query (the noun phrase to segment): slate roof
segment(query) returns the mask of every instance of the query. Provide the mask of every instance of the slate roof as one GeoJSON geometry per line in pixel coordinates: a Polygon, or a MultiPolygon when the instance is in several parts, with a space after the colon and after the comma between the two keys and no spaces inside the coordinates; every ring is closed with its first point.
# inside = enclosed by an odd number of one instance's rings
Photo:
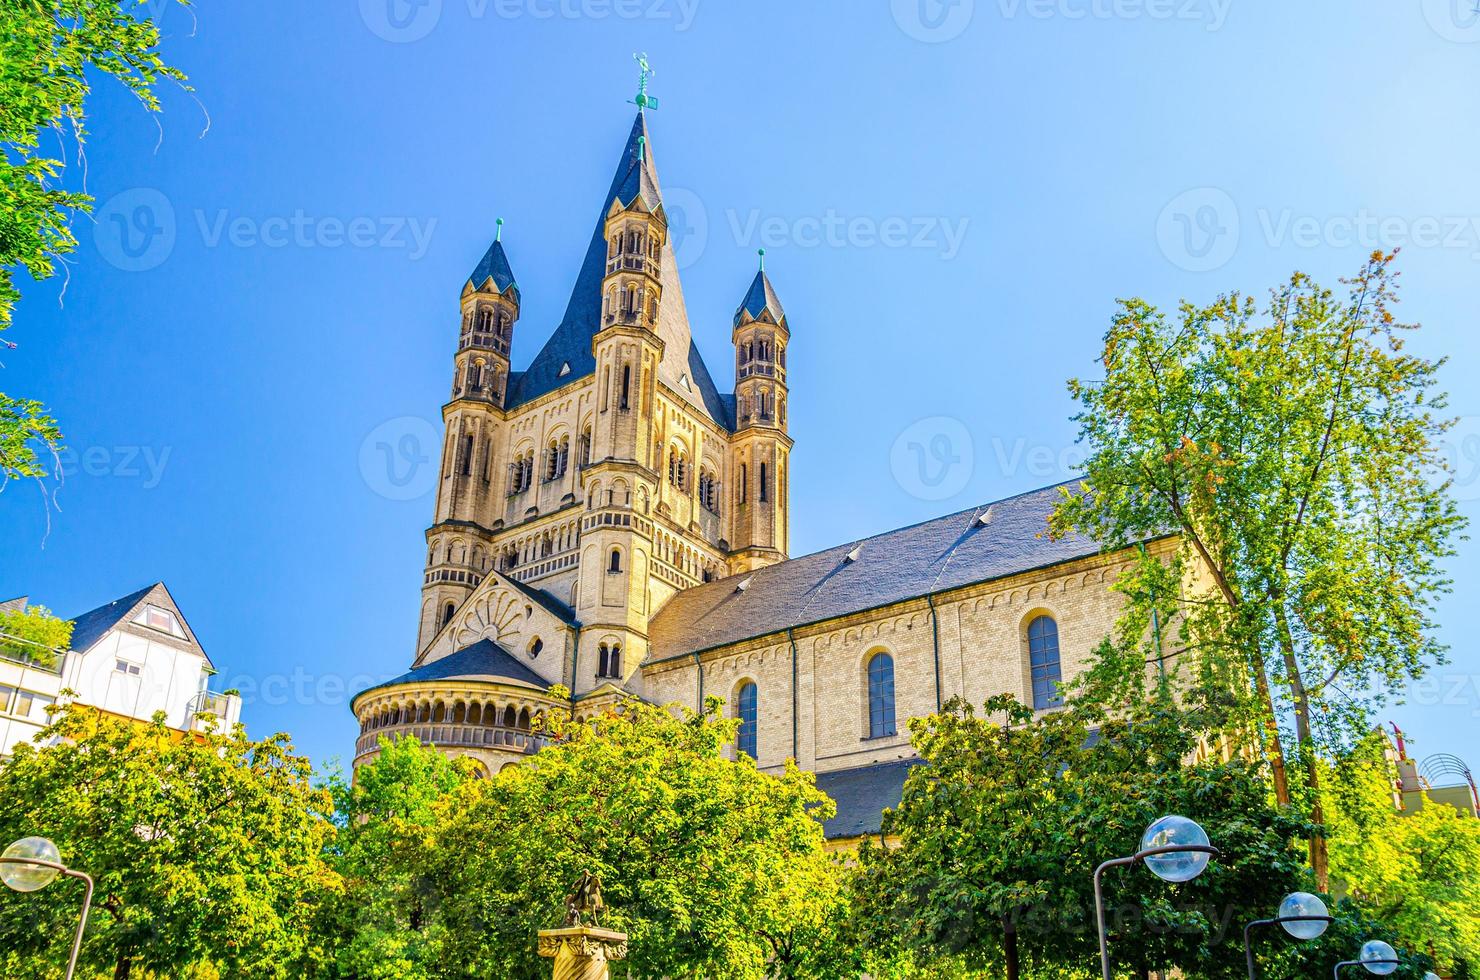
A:
{"type": "Polygon", "coordinates": [[[773,320],[779,324],[785,323],[785,313],[766,273],[762,269],[757,274],[735,315],[734,322],[736,326],[740,325],[747,317],[752,320],[760,319],[763,313],[769,311],[773,320]]]}
{"type": "Polygon", "coordinates": [[[483,639],[454,653],[411,670],[404,674],[366,689],[355,697],[361,697],[373,690],[406,683],[418,683],[437,680],[473,680],[523,684],[544,691],[550,686],[550,682],[491,639],[483,639]]]}
{"type": "Polygon", "coordinates": [[[517,302],[519,296],[517,286],[501,241],[495,240],[469,276],[469,281],[475,289],[480,288],[491,277],[497,289],[501,293],[514,286],[514,297],[517,302]]]}
{"type": "Polygon", "coordinates": [[[902,797],[902,787],[911,769],[923,763],[923,759],[913,758],[858,768],[816,774],[816,785],[837,803],[837,814],[823,825],[826,838],[846,838],[879,833],[881,826],[883,809],[898,807],[902,797]]]}
{"type": "MultiPolygon", "coordinates": [[[[645,114],[639,109],[603,203],[563,319],[525,372],[510,378],[507,408],[514,408],[595,373],[591,340],[601,328],[601,282],[605,278],[607,249],[604,233],[606,215],[614,199],[627,206],[639,195],[650,210],[656,211],[662,204],[651,139],[647,139],[639,160],[638,139],[647,137],[645,114]],[[561,365],[569,363],[570,373],[560,376],[561,365]]],[[[733,414],[718,391],[692,339],[671,240],[664,246],[662,258],[662,298],[656,332],[666,343],[658,374],[665,384],[714,422],[733,431],[733,414]],[[680,381],[686,374],[691,384],[687,387],[680,381]]]]}
{"type": "Polygon", "coordinates": [[[137,606],[159,583],[154,583],[125,596],[73,618],[74,625],[70,645],[71,650],[85,652],[137,606]]]}
{"type": "Polygon", "coordinates": [[[529,585],[511,576],[503,576],[503,580],[507,581],[510,585],[568,625],[573,625],[577,624],[575,612],[570,606],[546,591],[529,585]]]}
{"type": "Polygon", "coordinates": [[[1091,538],[1076,534],[1055,541],[1047,535],[1047,518],[1070,481],[756,570],[681,591],[664,605],[650,623],[650,661],[689,654],[958,587],[1004,577],[1097,554],[1101,546],[1091,538]],[[978,522],[983,513],[990,515],[986,524],[978,522]],[[846,560],[856,550],[857,560],[846,560]]]}

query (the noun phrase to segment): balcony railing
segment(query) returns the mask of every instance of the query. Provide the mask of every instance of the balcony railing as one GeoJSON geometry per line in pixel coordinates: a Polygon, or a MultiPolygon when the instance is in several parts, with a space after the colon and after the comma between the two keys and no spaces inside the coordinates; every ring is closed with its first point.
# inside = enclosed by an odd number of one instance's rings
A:
{"type": "Polygon", "coordinates": [[[0,633],[0,659],[28,668],[59,675],[65,652],[50,648],[31,640],[5,633],[0,633]]]}
{"type": "Polygon", "coordinates": [[[523,729],[454,723],[414,723],[388,726],[363,733],[357,741],[356,754],[361,755],[377,749],[380,737],[413,736],[423,743],[445,747],[488,748],[533,755],[547,744],[546,736],[523,729]]]}

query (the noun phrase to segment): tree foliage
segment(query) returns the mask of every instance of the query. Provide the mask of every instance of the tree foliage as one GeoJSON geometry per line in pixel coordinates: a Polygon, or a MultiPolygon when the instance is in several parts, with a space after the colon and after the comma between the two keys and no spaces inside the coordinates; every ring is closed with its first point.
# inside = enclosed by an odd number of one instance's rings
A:
{"type": "MultiPolygon", "coordinates": [[[[131,723],[82,707],[59,713],[41,736],[45,748],[23,742],[0,771],[0,841],[40,834],[57,843],[64,862],[93,876],[97,889],[81,960],[86,967],[124,980],[132,975],[285,978],[304,976],[318,958],[311,926],[318,901],[338,885],[321,854],[332,835],[329,793],[311,786],[309,764],[283,735],[253,742],[240,730],[187,735],[167,728],[160,717],[150,724],[131,723]]],[[[0,945],[6,977],[59,978],[79,909],[80,889],[68,879],[31,894],[0,893],[0,945]]]]}
{"type": "Polygon", "coordinates": [[[821,825],[833,806],[794,766],[777,775],[761,773],[749,758],[727,759],[737,723],[721,718],[716,699],[701,713],[676,714],[634,701],[580,725],[553,720],[550,747],[488,780],[457,779],[450,789],[417,756],[432,752],[409,743],[388,743],[380,758],[359,770],[367,785],[392,786],[381,770],[417,772],[416,782],[441,796],[430,813],[417,807],[395,814],[401,828],[372,847],[383,874],[401,884],[396,908],[385,910],[413,934],[397,939],[384,930],[380,941],[403,973],[351,972],[355,976],[544,978],[551,966],[536,955],[536,933],[561,924],[568,887],[584,871],[599,875],[610,911],[601,924],[630,934],[630,959],[612,966],[619,977],[841,978],[858,976],[841,949],[839,933],[846,910],[840,868],[824,847],[821,825]]]}
{"type": "MultiPolygon", "coordinates": [[[[1154,608],[1160,622],[1178,623],[1180,647],[1204,674],[1253,692],[1251,721],[1270,760],[1279,801],[1303,804],[1317,825],[1323,820],[1319,756],[1349,746],[1371,728],[1370,713],[1392,686],[1418,677],[1445,657],[1430,620],[1435,600],[1449,588],[1442,566],[1464,526],[1446,482],[1434,478],[1444,467],[1436,437],[1448,427],[1436,379],[1441,364],[1404,352],[1404,334],[1414,327],[1397,321],[1393,255],[1374,254],[1340,298],[1298,273],[1262,306],[1235,292],[1203,307],[1185,303],[1174,320],[1141,299],[1123,301],[1104,340],[1102,378],[1071,381],[1088,455],[1083,493],[1067,494],[1052,523],[1056,532],[1086,531],[1113,548],[1174,532],[1182,544],[1169,565],[1149,554],[1120,586],[1133,603],[1124,640],[1145,644],[1144,624],[1154,608]],[[1291,723],[1302,778],[1293,790],[1286,769],[1284,724],[1291,723]]],[[[1325,852],[1318,833],[1312,837],[1312,863],[1324,880],[1325,852]]]]}
{"type": "Polygon", "coordinates": [[[1452,968],[1461,962],[1480,965],[1480,821],[1429,799],[1413,813],[1403,813],[1394,807],[1391,765],[1383,754],[1387,744],[1380,733],[1371,736],[1333,766],[1329,781],[1331,798],[1330,843],[1332,873],[1354,897],[1395,930],[1405,944],[1431,950],[1440,963],[1452,968]]]}
{"type": "MultiPolygon", "coordinates": [[[[159,35],[144,3],[125,0],[8,0],[0,6],[0,206],[0,333],[11,324],[13,307],[20,295],[13,276],[23,268],[34,280],[48,279],[77,243],[71,225],[74,213],[90,211],[90,196],[61,186],[69,148],[80,158],[87,133],[84,110],[93,74],[107,75],[125,86],[149,112],[160,108],[155,89],[166,78],[183,84],[184,74],[164,62],[158,51],[159,35]]],[[[0,394],[0,487],[11,477],[40,478],[47,474],[45,455],[57,451],[62,436],[40,402],[0,394]]]]}
{"type": "Polygon", "coordinates": [[[0,655],[23,661],[33,661],[44,666],[51,666],[56,660],[56,651],[66,650],[70,645],[73,623],[55,616],[44,606],[32,604],[26,608],[0,611],[0,655]]]}

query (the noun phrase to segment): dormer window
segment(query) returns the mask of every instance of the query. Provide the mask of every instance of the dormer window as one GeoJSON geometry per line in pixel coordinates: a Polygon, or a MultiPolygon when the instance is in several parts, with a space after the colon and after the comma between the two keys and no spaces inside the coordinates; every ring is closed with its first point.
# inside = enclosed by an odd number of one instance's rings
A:
{"type": "Polygon", "coordinates": [[[170,611],[151,604],[146,606],[144,610],[133,622],[181,638],[185,635],[175,615],[170,611]]]}

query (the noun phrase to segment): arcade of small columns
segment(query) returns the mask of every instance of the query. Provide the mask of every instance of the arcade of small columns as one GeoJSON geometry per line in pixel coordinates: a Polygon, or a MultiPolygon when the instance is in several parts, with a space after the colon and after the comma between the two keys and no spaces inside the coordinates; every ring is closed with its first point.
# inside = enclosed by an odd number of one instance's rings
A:
{"type": "Polygon", "coordinates": [[[536,751],[543,746],[546,711],[565,706],[527,688],[494,683],[450,681],[435,685],[409,684],[375,692],[362,704],[355,705],[362,726],[356,746],[356,766],[378,752],[379,740],[410,734],[424,744],[434,744],[451,755],[471,755],[491,773],[536,751]]]}

